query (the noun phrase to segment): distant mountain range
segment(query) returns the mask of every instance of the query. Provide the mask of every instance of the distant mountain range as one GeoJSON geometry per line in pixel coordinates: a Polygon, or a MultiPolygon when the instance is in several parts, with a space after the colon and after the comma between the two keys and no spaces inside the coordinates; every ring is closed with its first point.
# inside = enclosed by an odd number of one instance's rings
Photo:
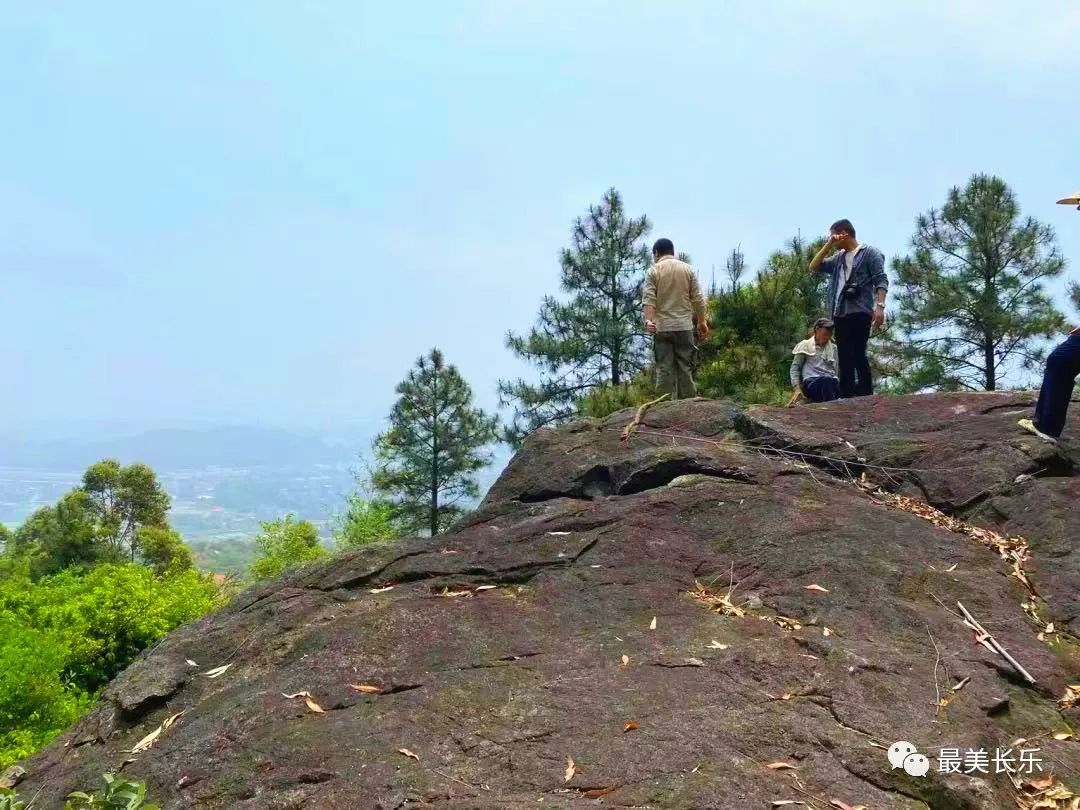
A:
{"type": "Polygon", "coordinates": [[[81,471],[94,462],[106,458],[117,458],[123,463],[144,462],[158,471],[174,471],[214,467],[303,466],[350,463],[356,461],[358,448],[368,446],[370,440],[362,439],[352,448],[284,430],[252,427],[223,427],[203,430],[183,429],[160,429],[125,437],[86,442],[62,441],[29,441],[0,438],[0,467],[14,467],[53,471],[81,471]]]}

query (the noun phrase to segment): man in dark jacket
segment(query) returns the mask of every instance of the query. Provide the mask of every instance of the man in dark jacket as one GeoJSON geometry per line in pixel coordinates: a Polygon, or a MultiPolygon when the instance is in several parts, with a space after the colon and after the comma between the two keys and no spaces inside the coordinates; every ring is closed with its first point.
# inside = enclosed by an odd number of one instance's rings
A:
{"type": "Polygon", "coordinates": [[[831,225],[827,241],[810,262],[810,272],[822,272],[829,276],[827,307],[835,326],[834,334],[837,347],[840,396],[844,398],[873,394],[873,383],[867,353],[867,345],[872,328],[880,328],[885,322],[885,302],[888,286],[883,254],[875,248],[858,242],[851,222],[845,218],[831,225]]]}

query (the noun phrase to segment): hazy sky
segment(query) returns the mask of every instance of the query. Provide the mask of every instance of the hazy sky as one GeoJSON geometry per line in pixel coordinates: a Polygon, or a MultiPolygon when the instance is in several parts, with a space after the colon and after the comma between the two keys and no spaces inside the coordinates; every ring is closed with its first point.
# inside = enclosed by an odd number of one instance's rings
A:
{"type": "Polygon", "coordinates": [[[0,19],[0,293],[2,299],[0,430],[63,434],[82,426],[230,422],[307,426],[378,422],[389,408],[395,385],[418,354],[437,344],[471,381],[482,404],[494,405],[496,379],[525,371],[503,347],[505,331],[531,325],[541,296],[557,288],[558,258],[572,220],[611,186],[694,258],[703,277],[739,242],[753,267],[797,230],[816,236],[836,217],[850,216],[862,237],[892,256],[906,248],[914,217],[975,171],[999,173],[1015,188],[1024,211],[1056,226],[1074,278],[1080,265],[1080,212],[1052,203],[1080,186],[1080,3],[1002,0],[907,2],[595,2],[568,0],[112,3],[6,3],[0,19]]]}

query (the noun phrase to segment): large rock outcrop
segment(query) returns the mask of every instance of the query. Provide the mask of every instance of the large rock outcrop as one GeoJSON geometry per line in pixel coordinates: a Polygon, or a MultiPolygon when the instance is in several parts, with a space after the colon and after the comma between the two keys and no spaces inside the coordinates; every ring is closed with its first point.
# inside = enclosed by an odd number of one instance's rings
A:
{"type": "MultiPolygon", "coordinates": [[[[20,792],[54,808],[70,790],[91,788],[107,770],[143,780],[164,808],[587,807],[765,808],[788,799],[815,808],[1013,808],[1017,790],[1004,773],[910,775],[890,767],[883,746],[905,739],[933,757],[941,747],[992,750],[1024,737],[1059,781],[1080,789],[1080,742],[1064,736],[1080,722],[1080,711],[1061,700],[1080,679],[1080,481],[1068,452],[1017,431],[1015,421],[1030,409],[1031,395],[1010,393],[878,398],[785,410],[701,400],[654,406],[626,442],[619,439],[632,411],[531,435],[474,515],[447,535],[352,553],[242,594],[228,608],[170,634],[117,678],[85,721],[28,763],[20,792]],[[962,604],[1035,680],[1032,685],[1005,659],[973,641],[956,604],[962,604]],[[181,711],[147,751],[125,753],[181,711]]],[[[1080,407],[1068,430],[1080,436],[1080,407]]]]}

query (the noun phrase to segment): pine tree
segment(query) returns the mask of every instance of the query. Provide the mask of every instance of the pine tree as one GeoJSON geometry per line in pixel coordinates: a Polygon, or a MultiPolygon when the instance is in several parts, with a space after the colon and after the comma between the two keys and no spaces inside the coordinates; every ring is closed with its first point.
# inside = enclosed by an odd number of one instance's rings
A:
{"type": "Polygon", "coordinates": [[[893,265],[899,282],[897,327],[902,337],[897,349],[906,360],[905,389],[996,390],[1012,367],[1034,368],[1043,358],[1042,340],[1058,333],[1063,319],[1043,287],[1043,282],[1060,275],[1064,267],[1052,228],[1029,217],[1022,219],[1014,194],[1001,178],[975,174],[964,188],[953,187],[944,206],[919,216],[912,242],[913,254],[896,260],[893,265]]]}
{"type": "Polygon", "coordinates": [[[788,379],[792,347],[807,336],[813,322],[822,315],[823,299],[820,281],[805,269],[821,242],[807,243],[797,234],[782,249],[773,252],[751,282],[721,293],[710,301],[710,324],[712,333],[708,341],[700,344],[699,391],[702,395],[754,403],[779,403],[787,400],[790,388],[788,379]]]}
{"type": "Polygon", "coordinates": [[[740,245],[732,250],[725,263],[725,272],[731,284],[731,292],[736,292],[739,288],[740,284],[740,280],[745,271],[745,258],[740,245]]]}
{"type": "Polygon", "coordinates": [[[526,433],[538,427],[559,422],[574,414],[576,402],[605,382],[615,386],[628,382],[647,362],[647,345],[640,318],[642,283],[651,258],[644,240],[651,227],[646,217],[627,217],[620,194],[613,188],[607,191],[599,205],[591,206],[585,216],[574,221],[570,246],[561,253],[561,289],[570,296],[564,301],[548,295],[543,300],[536,325],[526,337],[508,333],[507,344],[513,353],[539,367],[543,376],[536,386],[520,380],[499,383],[500,404],[515,407],[514,422],[506,429],[506,441],[516,444],[526,433]]]}
{"type": "Polygon", "coordinates": [[[490,462],[490,454],[483,449],[497,439],[498,420],[472,405],[472,390],[454,366],[445,364],[443,355],[437,348],[418,359],[414,367],[395,390],[399,396],[390,413],[390,429],[376,438],[374,445],[376,464],[371,477],[372,489],[391,499],[394,520],[406,531],[419,533],[425,530],[434,535],[445,529],[464,512],[462,502],[479,494],[474,474],[490,462]]]}

